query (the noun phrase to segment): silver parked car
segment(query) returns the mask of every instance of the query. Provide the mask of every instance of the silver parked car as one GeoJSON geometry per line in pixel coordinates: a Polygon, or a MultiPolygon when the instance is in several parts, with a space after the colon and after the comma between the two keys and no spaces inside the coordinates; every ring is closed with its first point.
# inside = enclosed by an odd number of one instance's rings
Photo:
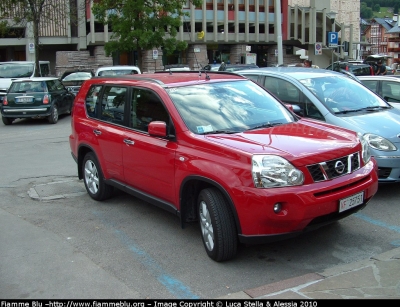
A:
{"type": "Polygon", "coordinates": [[[319,69],[291,67],[269,67],[241,71],[237,72],[262,85],[274,94],[286,104],[291,106],[296,113],[301,116],[357,131],[368,139],[372,153],[378,163],[379,183],[400,182],[400,109],[394,108],[382,98],[358,82],[338,72],[319,69]]]}
{"type": "Polygon", "coordinates": [[[383,76],[379,75],[380,76],[374,75],[376,76],[360,76],[359,78],[362,83],[370,89],[375,92],[382,97],[387,101],[393,106],[400,109],[400,75],[383,76]]]}

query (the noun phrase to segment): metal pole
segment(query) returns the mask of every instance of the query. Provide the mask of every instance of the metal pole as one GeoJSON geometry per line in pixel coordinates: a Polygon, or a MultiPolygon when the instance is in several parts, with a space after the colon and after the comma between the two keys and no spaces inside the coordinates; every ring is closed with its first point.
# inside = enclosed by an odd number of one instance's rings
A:
{"type": "Polygon", "coordinates": [[[276,18],[277,37],[278,55],[278,65],[282,65],[283,63],[283,51],[282,34],[282,30],[281,11],[281,0],[275,0],[275,12],[278,12],[275,14],[276,18]]]}

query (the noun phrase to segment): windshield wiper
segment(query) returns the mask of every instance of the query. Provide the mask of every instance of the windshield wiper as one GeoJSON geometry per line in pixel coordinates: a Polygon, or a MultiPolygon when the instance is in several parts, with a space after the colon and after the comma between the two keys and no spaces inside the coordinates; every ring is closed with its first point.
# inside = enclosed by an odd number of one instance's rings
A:
{"type": "Polygon", "coordinates": [[[367,107],[358,109],[346,110],[335,112],[335,114],[344,114],[352,112],[369,111],[379,111],[379,110],[391,108],[392,107],[382,106],[376,106],[372,107],[367,107]]]}
{"type": "Polygon", "coordinates": [[[274,127],[275,126],[283,124],[281,123],[263,123],[265,124],[258,125],[247,130],[247,131],[252,130],[264,128],[274,127]]]}
{"type": "Polygon", "coordinates": [[[201,135],[212,134],[230,134],[239,133],[239,131],[229,130],[216,130],[212,131],[209,131],[201,133],[200,133],[201,135]]]}

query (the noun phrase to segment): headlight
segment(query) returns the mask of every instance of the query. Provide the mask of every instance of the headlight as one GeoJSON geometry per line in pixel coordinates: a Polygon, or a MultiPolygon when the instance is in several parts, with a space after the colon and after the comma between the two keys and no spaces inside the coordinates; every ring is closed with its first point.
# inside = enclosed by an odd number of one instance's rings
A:
{"type": "Polygon", "coordinates": [[[370,146],[375,149],[382,151],[396,151],[397,149],[395,145],[388,140],[380,136],[373,134],[365,134],[364,136],[366,139],[369,145],[370,146]]]}
{"type": "Polygon", "coordinates": [[[364,136],[360,133],[358,133],[358,136],[362,145],[362,157],[364,164],[367,164],[370,160],[371,156],[370,149],[368,141],[365,134],[364,136]]]}
{"type": "Polygon", "coordinates": [[[275,187],[294,186],[303,184],[304,180],[304,176],[302,172],[294,167],[294,166],[285,159],[278,156],[268,155],[256,155],[252,157],[252,172],[254,183],[256,188],[270,188],[275,187]]]}

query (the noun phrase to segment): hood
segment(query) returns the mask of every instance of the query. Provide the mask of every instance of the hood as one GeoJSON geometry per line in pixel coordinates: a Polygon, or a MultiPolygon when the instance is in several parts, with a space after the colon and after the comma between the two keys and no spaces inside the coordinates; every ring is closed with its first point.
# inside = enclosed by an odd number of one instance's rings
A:
{"type": "Polygon", "coordinates": [[[323,161],[330,160],[334,157],[344,156],[354,152],[354,148],[358,145],[356,133],[332,126],[305,120],[300,121],[270,128],[258,129],[236,134],[229,134],[207,135],[206,138],[210,141],[241,150],[250,154],[275,154],[284,157],[288,160],[298,165],[303,164],[310,164],[323,161]]]}
{"type": "Polygon", "coordinates": [[[346,117],[339,117],[335,116],[332,123],[337,125],[343,127],[353,130],[357,132],[366,133],[372,133],[383,137],[389,140],[394,143],[400,143],[400,138],[397,136],[400,135],[400,110],[396,108],[375,112],[366,113],[358,115],[346,117]]]}

